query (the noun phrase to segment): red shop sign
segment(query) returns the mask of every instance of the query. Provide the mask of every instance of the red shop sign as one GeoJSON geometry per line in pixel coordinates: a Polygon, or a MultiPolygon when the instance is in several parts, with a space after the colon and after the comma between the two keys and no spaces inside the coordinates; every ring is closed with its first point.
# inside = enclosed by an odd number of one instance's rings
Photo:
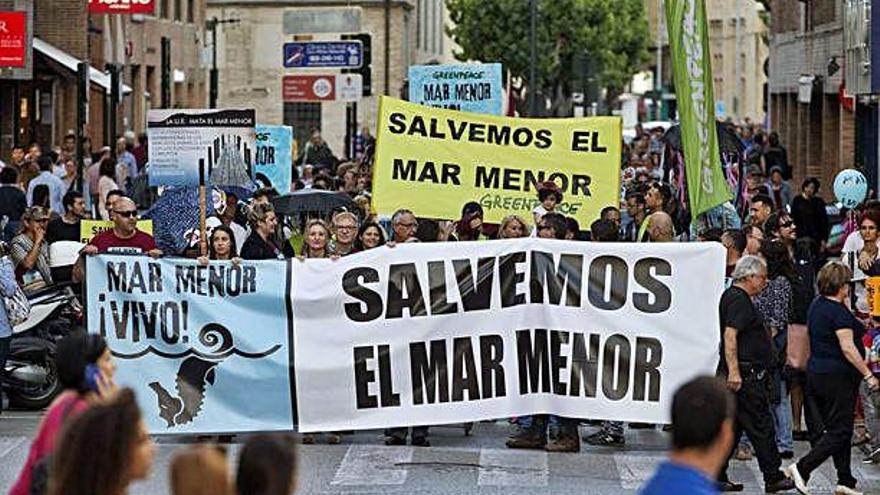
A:
{"type": "Polygon", "coordinates": [[[155,7],[155,0],[88,0],[89,4],[89,13],[94,14],[112,14],[116,13],[125,14],[153,14],[155,7]]]}
{"type": "Polygon", "coordinates": [[[25,67],[27,55],[27,17],[26,12],[16,11],[0,11],[0,67],[25,67]]]}

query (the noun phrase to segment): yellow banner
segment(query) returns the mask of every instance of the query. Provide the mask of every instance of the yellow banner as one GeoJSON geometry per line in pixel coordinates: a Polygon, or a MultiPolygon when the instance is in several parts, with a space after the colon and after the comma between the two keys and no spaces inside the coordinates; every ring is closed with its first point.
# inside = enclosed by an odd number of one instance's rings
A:
{"type": "Polygon", "coordinates": [[[411,209],[418,217],[458,220],[464,203],[474,200],[483,206],[485,222],[498,223],[508,214],[517,214],[532,222],[532,210],[539,205],[536,184],[549,180],[555,182],[563,194],[563,200],[555,211],[576,218],[583,229],[587,229],[605,206],[618,206],[620,191],[621,121],[618,117],[547,119],[523,119],[431,108],[381,96],[380,102],[373,184],[373,207],[380,216],[389,216],[401,208],[411,209]]]}
{"type": "MultiPolygon", "coordinates": [[[[81,242],[87,243],[100,232],[113,229],[113,221],[95,220],[82,220],[81,223],[80,234],[81,242]]],[[[137,222],[137,229],[138,229],[148,234],[152,235],[153,231],[153,224],[152,220],[141,220],[137,222]]]]}

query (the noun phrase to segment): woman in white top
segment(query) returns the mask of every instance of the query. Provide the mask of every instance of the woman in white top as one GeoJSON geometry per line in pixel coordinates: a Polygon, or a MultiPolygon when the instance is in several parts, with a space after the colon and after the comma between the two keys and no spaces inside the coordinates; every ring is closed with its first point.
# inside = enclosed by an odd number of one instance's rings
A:
{"type": "Polygon", "coordinates": [[[865,279],[869,276],[878,275],[876,265],[880,256],[880,210],[866,209],[859,222],[859,230],[848,237],[842,251],[842,260],[852,270],[853,275],[855,303],[854,308],[856,315],[859,319],[866,319],[870,311],[868,304],[865,286],[865,279]]]}
{"type": "Polygon", "coordinates": [[[102,219],[109,220],[110,216],[107,210],[106,199],[108,193],[119,188],[115,180],[115,164],[111,158],[104,158],[100,163],[99,169],[100,177],[98,181],[98,210],[102,219]]]}

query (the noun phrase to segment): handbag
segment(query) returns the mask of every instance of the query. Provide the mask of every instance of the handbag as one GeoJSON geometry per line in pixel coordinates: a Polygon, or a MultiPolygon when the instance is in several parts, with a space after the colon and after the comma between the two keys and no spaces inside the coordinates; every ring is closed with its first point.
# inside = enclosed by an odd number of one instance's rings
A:
{"type": "Polygon", "coordinates": [[[788,325],[788,334],[786,350],[786,365],[793,370],[806,371],[810,355],[810,342],[808,329],[806,325],[793,323],[788,325]]]}
{"type": "Polygon", "coordinates": [[[2,298],[3,299],[8,319],[11,326],[16,326],[24,322],[30,316],[31,306],[24,292],[19,285],[12,296],[2,298]]]}

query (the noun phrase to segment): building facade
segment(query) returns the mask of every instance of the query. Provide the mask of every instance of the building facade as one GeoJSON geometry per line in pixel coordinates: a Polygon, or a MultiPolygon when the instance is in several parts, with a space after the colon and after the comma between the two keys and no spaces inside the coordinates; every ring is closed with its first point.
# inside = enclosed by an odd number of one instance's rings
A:
{"type": "Polygon", "coordinates": [[[88,61],[91,67],[89,88],[88,123],[83,134],[90,138],[93,149],[113,142],[112,132],[118,135],[128,131],[141,132],[145,129],[146,111],[152,107],[204,107],[206,100],[206,74],[203,65],[205,0],[157,0],[155,15],[89,15],[87,0],[0,0],[0,11],[19,10],[27,4],[32,11],[32,47],[33,73],[30,79],[10,79],[0,72],[0,157],[7,157],[13,146],[35,142],[47,147],[60,144],[65,136],[77,127],[78,96],[76,70],[79,61],[88,61]],[[111,79],[107,72],[107,63],[120,66],[121,98],[111,116],[111,79]],[[162,37],[170,41],[165,45],[171,55],[164,71],[161,62],[162,37]],[[163,71],[167,88],[166,101],[162,101],[163,71]]]}
{"type": "Polygon", "coordinates": [[[408,67],[414,64],[433,62],[445,63],[451,61],[454,47],[446,35],[444,27],[448,16],[442,0],[324,0],[282,1],[260,0],[208,0],[208,17],[226,21],[218,30],[219,107],[242,108],[256,108],[258,123],[291,125],[300,150],[313,130],[319,130],[337,157],[345,156],[349,104],[342,102],[284,101],[283,78],[287,75],[322,75],[340,73],[339,69],[284,69],[282,62],[283,43],[291,41],[338,41],[342,35],[364,33],[371,35],[371,69],[372,95],[364,97],[356,103],[357,125],[374,131],[377,119],[378,95],[404,96],[408,67]],[[349,25],[345,29],[356,28],[357,32],[300,32],[296,26],[285,25],[285,14],[306,11],[318,15],[348,12],[349,25]],[[386,38],[386,11],[389,19],[386,38]]]}
{"type": "Polygon", "coordinates": [[[844,97],[843,6],[844,0],[813,0],[809,2],[794,0],[774,0],[769,2],[771,14],[770,129],[779,133],[782,142],[787,147],[790,164],[796,185],[806,177],[817,177],[825,187],[825,197],[829,198],[831,182],[840,169],[853,167],[856,163],[856,116],[853,101],[844,97]]]}
{"type": "MultiPolygon", "coordinates": [[[[709,38],[712,61],[716,112],[720,118],[730,118],[735,121],[763,122],[765,117],[764,86],[768,80],[763,66],[769,55],[768,28],[762,17],[763,5],[755,0],[706,0],[706,9],[709,22],[709,38]]],[[[664,0],[644,0],[655,56],[652,68],[656,76],[657,65],[656,48],[659,42],[661,48],[662,86],[667,93],[672,91],[672,70],[665,21],[664,0]]]]}

